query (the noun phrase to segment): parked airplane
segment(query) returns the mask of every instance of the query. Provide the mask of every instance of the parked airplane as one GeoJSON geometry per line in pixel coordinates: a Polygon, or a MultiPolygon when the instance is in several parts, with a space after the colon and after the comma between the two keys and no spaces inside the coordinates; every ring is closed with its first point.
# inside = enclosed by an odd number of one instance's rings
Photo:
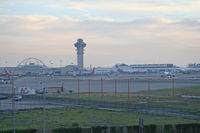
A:
{"type": "Polygon", "coordinates": [[[95,68],[93,68],[91,72],[87,71],[84,71],[79,74],[79,76],[86,76],[93,75],[95,71],[95,68]]]}
{"type": "Polygon", "coordinates": [[[164,72],[164,74],[160,76],[163,78],[174,78],[176,76],[170,72],[164,72]]]}
{"type": "Polygon", "coordinates": [[[200,68],[181,68],[181,72],[186,73],[193,73],[191,72],[195,73],[193,72],[197,73],[195,72],[200,72],[200,68]]]}
{"type": "Polygon", "coordinates": [[[5,74],[8,76],[14,76],[15,77],[24,76],[24,74],[13,73],[9,73],[5,68],[4,70],[5,74]]]}
{"type": "Polygon", "coordinates": [[[123,71],[121,68],[120,69],[118,65],[116,65],[117,71],[121,73],[128,73],[128,71],[124,72],[126,71],[123,71]]]}
{"type": "Polygon", "coordinates": [[[95,69],[95,75],[109,75],[115,72],[116,70],[116,68],[108,68],[102,67],[98,67],[96,68],[95,69]]]}
{"type": "Polygon", "coordinates": [[[139,68],[135,69],[129,66],[122,66],[121,68],[117,65],[115,65],[117,69],[118,72],[123,73],[131,74],[134,73],[145,73],[148,71],[145,69],[137,69],[139,68]]]}
{"type": "Polygon", "coordinates": [[[89,76],[94,74],[95,70],[95,69],[94,67],[92,71],[72,71],[68,72],[68,75],[75,76],[89,76]]]}

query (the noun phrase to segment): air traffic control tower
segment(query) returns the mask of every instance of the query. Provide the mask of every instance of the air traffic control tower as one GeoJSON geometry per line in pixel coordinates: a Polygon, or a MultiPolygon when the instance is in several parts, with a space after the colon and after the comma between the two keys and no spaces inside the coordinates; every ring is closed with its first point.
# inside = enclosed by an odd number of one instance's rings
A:
{"type": "Polygon", "coordinates": [[[77,49],[76,48],[77,52],[77,64],[79,69],[82,70],[83,70],[83,61],[84,47],[86,47],[86,43],[83,42],[83,39],[80,39],[80,37],[74,45],[77,49]]]}

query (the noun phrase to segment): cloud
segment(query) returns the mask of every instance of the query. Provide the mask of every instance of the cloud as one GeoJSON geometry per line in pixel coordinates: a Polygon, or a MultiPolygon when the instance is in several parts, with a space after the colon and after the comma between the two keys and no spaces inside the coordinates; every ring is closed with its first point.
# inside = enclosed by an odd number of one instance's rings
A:
{"type": "Polygon", "coordinates": [[[85,12],[88,10],[83,9],[80,5],[76,4],[72,4],[71,2],[66,2],[66,1],[62,4],[56,4],[48,5],[45,7],[52,8],[65,8],[77,10],[85,12]]]}
{"type": "Polygon", "coordinates": [[[14,35],[21,34],[20,30],[21,31],[24,31],[35,30],[35,31],[47,28],[49,25],[55,23],[58,19],[56,17],[52,16],[45,16],[35,15],[25,16],[7,15],[0,15],[1,19],[0,22],[2,31],[1,29],[0,34],[6,34],[7,31],[9,35],[10,34],[17,33],[14,35]],[[15,31],[16,32],[11,32],[11,31],[15,31]],[[3,25],[5,26],[2,26],[3,25]]]}
{"type": "Polygon", "coordinates": [[[143,62],[152,60],[158,56],[162,59],[157,60],[161,62],[174,61],[175,63],[186,63],[187,61],[180,62],[179,60],[187,56],[187,58],[198,58],[200,55],[197,49],[200,49],[200,38],[199,40],[200,30],[199,19],[190,19],[174,20],[158,17],[142,19],[128,22],[119,22],[112,20],[105,20],[101,18],[88,19],[83,21],[72,18],[68,16],[63,18],[59,18],[52,16],[43,16],[33,15],[27,16],[5,15],[1,15],[0,26],[0,52],[2,56],[7,54],[22,55],[26,57],[36,55],[40,57],[48,56],[54,58],[60,58],[65,56],[70,57],[66,63],[73,62],[76,56],[74,44],[77,38],[83,38],[87,45],[85,55],[87,65],[91,64],[96,65],[102,65],[106,63],[110,64],[114,64],[120,61],[131,64],[139,62],[143,62]],[[190,55],[190,51],[195,51],[190,55]],[[177,55],[177,59],[172,59],[177,55]],[[149,56],[147,61],[147,55],[149,56]]]}
{"type": "Polygon", "coordinates": [[[184,19],[182,20],[177,22],[177,24],[181,24],[195,26],[200,26],[200,19],[184,19]]]}
{"type": "Polygon", "coordinates": [[[101,10],[114,11],[156,11],[200,11],[199,5],[200,7],[200,1],[196,0],[188,1],[165,1],[162,2],[157,0],[155,1],[149,1],[145,0],[141,1],[137,0],[132,1],[128,0],[124,1],[120,0],[116,1],[95,1],[95,2],[90,0],[86,1],[67,1],[67,2],[60,0],[62,1],[58,1],[58,4],[51,7],[68,8],[70,8],[79,10],[86,11],[89,9],[101,10]]]}
{"type": "Polygon", "coordinates": [[[90,17],[87,19],[94,21],[101,21],[110,22],[114,22],[114,19],[112,18],[106,18],[94,17],[90,17]]]}
{"type": "Polygon", "coordinates": [[[47,56],[50,58],[61,58],[68,60],[68,63],[75,59],[75,49],[73,45],[80,36],[87,44],[85,55],[86,59],[86,64],[100,65],[105,64],[114,64],[118,62],[122,62],[132,64],[138,62],[149,62],[159,56],[158,62],[185,63],[197,60],[200,55],[199,53],[200,47],[200,19],[199,21],[200,4],[200,0],[112,0],[103,0],[99,1],[89,0],[36,0],[32,1],[22,0],[8,0],[4,1],[0,1],[0,57],[6,58],[10,55],[13,55],[13,61],[17,56],[24,57],[37,55],[38,59],[47,56]],[[187,59],[184,62],[183,58],[187,59]]]}
{"type": "Polygon", "coordinates": [[[7,1],[0,1],[0,14],[19,15],[29,15],[29,16],[33,15],[37,15],[46,16],[46,15],[53,16],[60,18],[65,17],[63,16],[68,16],[71,21],[83,21],[89,19],[107,21],[115,21],[126,22],[140,18],[157,17],[169,18],[174,20],[182,18],[198,18],[200,10],[199,5],[200,7],[200,0],[174,0],[176,1],[168,0],[112,0],[108,1],[104,0],[99,1],[89,0],[42,0],[44,1],[38,0],[31,1],[23,0],[9,0],[7,1]],[[89,16],[84,16],[87,14],[89,16]]]}
{"type": "Polygon", "coordinates": [[[80,20],[81,19],[76,19],[69,16],[68,16],[63,17],[67,20],[65,21],[75,22],[79,22],[80,20]]]}

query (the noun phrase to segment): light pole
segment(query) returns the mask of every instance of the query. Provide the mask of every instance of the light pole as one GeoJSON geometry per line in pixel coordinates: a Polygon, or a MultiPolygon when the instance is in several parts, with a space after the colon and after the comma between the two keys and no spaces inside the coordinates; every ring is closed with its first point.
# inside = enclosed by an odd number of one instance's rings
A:
{"type": "Polygon", "coordinates": [[[12,77],[12,103],[13,117],[13,133],[15,133],[15,104],[14,97],[15,93],[14,84],[14,79],[12,77]]]}
{"type": "Polygon", "coordinates": [[[6,59],[5,64],[6,69],[7,67],[8,61],[6,59]]]}
{"type": "Polygon", "coordinates": [[[45,133],[45,114],[46,116],[45,111],[46,102],[45,91],[45,86],[43,89],[43,85],[42,80],[40,83],[43,90],[43,133],[45,133]]]}
{"type": "Polygon", "coordinates": [[[43,133],[45,133],[45,121],[46,109],[45,110],[46,106],[46,99],[45,95],[46,91],[45,93],[45,86],[43,89],[43,133]]]}
{"type": "Polygon", "coordinates": [[[60,67],[62,67],[62,60],[60,60],[60,67]]]}

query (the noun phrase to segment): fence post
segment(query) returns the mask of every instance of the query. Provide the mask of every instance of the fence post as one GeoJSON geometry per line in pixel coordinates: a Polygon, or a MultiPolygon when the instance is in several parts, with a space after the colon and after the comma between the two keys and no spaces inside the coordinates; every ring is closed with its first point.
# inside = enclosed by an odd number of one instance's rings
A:
{"type": "Polygon", "coordinates": [[[90,78],[88,81],[88,101],[90,101],[90,78]]]}
{"type": "Polygon", "coordinates": [[[130,103],[130,80],[128,78],[128,106],[130,103]]]}
{"type": "Polygon", "coordinates": [[[174,79],[172,79],[172,100],[174,100],[174,79]]]}
{"type": "MultiPolygon", "coordinates": [[[[133,90],[134,91],[135,82],[134,84],[134,80],[133,78],[132,85],[132,93],[134,94],[133,90]]],[[[133,100],[134,102],[134,99],[133,100]]]]}
{"type": "Polygon", "coordinates": [[[78,103],[80,99],[80,80],[78,78],[78,103]]]}
{"type": "Polygon", "coordinates": [[[103,101],[103,81],[101,77],[101,101],[103,101]]]}
{"type": "Polygon", "coordinates": [[[148,102],[150,99],[150,79],[148,79],[148,102]]]}
{"type": "Polygon", "coordinates": [[[115,79],[115,102],[117,102],[117,81],[115,79]]]}

